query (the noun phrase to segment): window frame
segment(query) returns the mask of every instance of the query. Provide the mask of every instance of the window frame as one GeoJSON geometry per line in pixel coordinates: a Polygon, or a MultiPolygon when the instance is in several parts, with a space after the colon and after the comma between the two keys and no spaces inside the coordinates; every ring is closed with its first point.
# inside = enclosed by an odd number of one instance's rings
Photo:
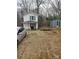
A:
{"type": "Polygon", "coordinates": [[[33,21],[31,20],[36,20],[36,16],[30,16],[30,20],[33,21]]]}

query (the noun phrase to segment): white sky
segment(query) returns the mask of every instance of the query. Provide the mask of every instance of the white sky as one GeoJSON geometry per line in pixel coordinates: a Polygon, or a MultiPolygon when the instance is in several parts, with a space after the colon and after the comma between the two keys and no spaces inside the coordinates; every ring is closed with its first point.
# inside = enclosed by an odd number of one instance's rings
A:
{"type": "MultiPolygon", "coordinates": [[[[32,3],[33,5],[32,4],[33,8],[35,4],[33,4],[34,1],[35,2],[35,0],[25,0],[29,2],[27,3],[31,3],[31,1],[33,1],[32,3]]],[[[20,2],[22,0],[17,0],[17,2],[20,2]]],[[[44,2],[49,2],[47,0],[44,2]]],[[[18,5],[17,8],[20,8],[18,5]]],[[[55,0],[51,0],[53,1],[55,0]]],[[[49,5],[49,7],[50,7],[50,6],[49,5]]]]}

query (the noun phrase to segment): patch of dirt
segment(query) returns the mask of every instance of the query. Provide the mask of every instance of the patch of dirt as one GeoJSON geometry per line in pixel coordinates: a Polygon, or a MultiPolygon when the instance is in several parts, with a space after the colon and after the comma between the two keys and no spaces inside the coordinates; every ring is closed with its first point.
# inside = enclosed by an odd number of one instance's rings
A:
{"type": "Polygon", "coordinates": [[[60,54],[61,50],[60,47],[61,49],[61,43],[60,45],[61,41],[61,40],[60,36],[61,38],[60,34],[61,35],[59,31],[55,32],[54,30],[54,33],[52,29],[52,31],[42,31],[38,30],[34,31],[28,31],[28,35],[21,43],[21,45],[20,43],[17,49],[17,59],[61,59],[60,55],[61,57],[61,52],[60,54]]]}

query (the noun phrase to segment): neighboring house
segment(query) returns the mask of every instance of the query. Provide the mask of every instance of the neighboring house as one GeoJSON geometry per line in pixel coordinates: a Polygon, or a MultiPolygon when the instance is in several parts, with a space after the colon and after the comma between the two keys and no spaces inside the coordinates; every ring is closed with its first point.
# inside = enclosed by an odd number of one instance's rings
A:
{"type": "Polygon", "coordinates": [[[24,19],[23,25],[25,29],[38,29],[38,15],[34,13],[29,13],[25,15],[24,14],[23,21],[24,19]]]}
{"type": "Polygon", "coordinates": [[[57,21],[56,19],[51,21],[50,22],[50,27],[54,28],[61,27],[61,20],[58,19],[57,21]]]}

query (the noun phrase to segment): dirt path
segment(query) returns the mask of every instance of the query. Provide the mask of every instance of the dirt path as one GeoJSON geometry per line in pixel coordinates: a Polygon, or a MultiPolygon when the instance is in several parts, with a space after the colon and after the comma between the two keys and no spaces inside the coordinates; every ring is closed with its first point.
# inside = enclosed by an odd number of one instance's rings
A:
{"type": "Polygon", "coordinates": [[[60,59],[60,35],[58,34],[56,34],[51,31],[42,31],[36,30],[38,31],[30,31],[28,32],[28,36],[22,41],[17,50],[17,59],[60,59]]]}

